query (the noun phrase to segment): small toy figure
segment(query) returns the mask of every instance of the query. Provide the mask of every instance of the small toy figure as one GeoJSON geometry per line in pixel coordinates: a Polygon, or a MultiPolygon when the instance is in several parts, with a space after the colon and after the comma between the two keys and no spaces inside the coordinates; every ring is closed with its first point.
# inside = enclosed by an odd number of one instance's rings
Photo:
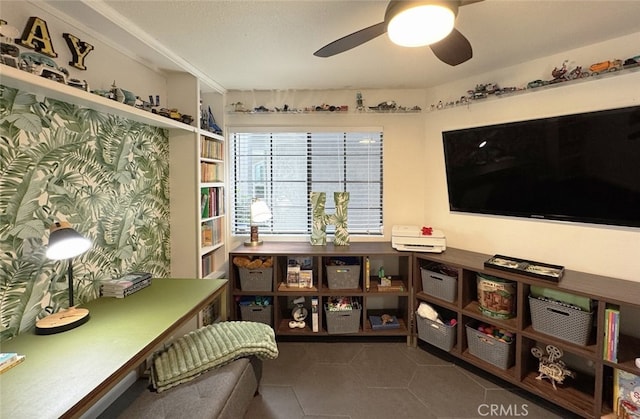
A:
{"type": "Polygon", "coordinates": [[[531,350],[532,354],[540,361],[538,370],[539,374],[536,379],[541,380],[544,378],[549,378],[555,391],[557,388],[555,383],[562,384],[565,377],[575,378],[575,373],[567,369],[565,363],[559,359],[563,354],[562,350],[552,345],[547,345],[546,348],[547,355],[544,355],[541,349],[537,347],[533,347],[531,350]]]}

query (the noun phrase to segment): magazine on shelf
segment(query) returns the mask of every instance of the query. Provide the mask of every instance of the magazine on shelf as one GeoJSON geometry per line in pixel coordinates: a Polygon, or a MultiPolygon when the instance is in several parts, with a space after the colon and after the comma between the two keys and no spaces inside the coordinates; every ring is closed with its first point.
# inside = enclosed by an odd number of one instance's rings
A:
{"type": "Polygon", "coordinates": [[[287,276],[286,281],[287,287],[294,287],[298,288],[299,287],[300,277],[300,266],[291,266],[291,265],[287,267],[287,276]]]}

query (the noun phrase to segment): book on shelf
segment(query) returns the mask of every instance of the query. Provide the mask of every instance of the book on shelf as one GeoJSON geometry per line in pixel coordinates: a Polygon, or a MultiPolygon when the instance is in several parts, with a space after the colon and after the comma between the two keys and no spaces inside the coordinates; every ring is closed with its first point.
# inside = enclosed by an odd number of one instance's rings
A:
{"type": "Polygon", "coordinates": [[[287,277],[286,286],[292,288],[313,288],[313,258],[309,257],[287,257],[287,277]]]}
{"type": "Polygon", "coordinates": [[[287,278],[286,283],[288,287],[292,287],[299,288],[300,280],[300,266],[296,265],[289,265],[287,268],[287,278]]]}
{"type": "Polygon", "coordinates": [[[209,193],[208,188],[201,188],[201,218],[208,218],[210,210],[209,209],[209,193]]]}
{"type": "Polygon", "coordinates": [[[19,364],[25,360],[26,356],[15,353],[0,353],[0,359],[2,359],[2,363],[0,365],[0,374],[5,372],[19,364]]]}
{"type": "Polygon", "coordinates": [[[206,138],[202,138],[201,147],[201,157],[206,158],[222,160],[224,157],[224,147],[222,142],[206,138]]]}
{"type": "Polygon", "coordinates": [[[406,289],[402,281],[400,280],[392,280],[390,284],[388,285],[383,285],[380,283],[376,284],[376,290],[379,292],[402,292],[406,291],[406,289]]]}
{"type": "Polygon", "coordinates": [[[313,286],[313,272],[310,270],[300,270],[299,275],[299,282],[298,286],[301,288],[312,288],[313,286]]]}
{"type": "Polygon", "coordinates": [[[372,329],[376,330],[395,329],[401,328],[399,322],[396,316],[388,315],[376,316],[378,315],[370,315],[369,318],[371,325],[372,329]]]}
{"type": "Polygon", "coordinates": [[[201,188],[201,218],[207,218],[216,217],[224,214],[224,192],[222,187],[215,186],[217,187],[205,187],[201,188]]]}
{"type": "Polygon", "coordinates": [[[614,412],[617,418],[626,419],[640,419],[640,376],[635,375],[626,371],[614,369],[613,398],[613,402],[614,412]]]}
{"type": "Polygon", "coordinates": [[[605,326],[604,328],[605,336],[603,348],[603,359],[612,362],[617,362],[619,334],[619,325],[620,313],[618,308],[608,307],[605,310],[605,326]]]}

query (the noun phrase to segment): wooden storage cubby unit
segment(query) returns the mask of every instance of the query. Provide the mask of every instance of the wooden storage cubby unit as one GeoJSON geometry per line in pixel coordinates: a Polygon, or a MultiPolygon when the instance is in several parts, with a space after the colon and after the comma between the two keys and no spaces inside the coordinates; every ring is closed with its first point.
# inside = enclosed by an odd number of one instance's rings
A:
{"type": "Polygon", "coordinates": [[[611,372],[615,367],[639,376],[640,370],[634,365],[634,358],[640,356],[640,338],[621,334],[617,363],[603,360],[605,312],[606,304],[640,309],[640,283],[608,277],[566,270],[561,280],[557,283],[515,273],[484,268],[484,262],[492,256],[448,247],[442,254],[414,253],[413,262],[413,271],[415,299],[412,304],[417,309],[422,301],[428,303],[436,309],[442,308],[457,315],[457,342],[449,353],[486,371],[583,417],[598,418],[612,412],[611,391],[611,372]],[[532,284],[587,297],[594,301],[593,326],[588,344],[581,345],[533,330],[528,298],[532,284]],[[505,370],[469,353],[465,325],[472,321],[481,321],[514,333],[514,364],[505,370]],[[477,273],[517,282],[515,317],[503,320],[483,316],[478,304],[477,273]],[[564,352],[563,359],[576,373],[576,379],[566,378],[563,385],[558,385],[556,390],[548,379],[538,380],[538,360],[531,354],[531,348],[535,345],[543,349],[552,344],[564,352]],[[422,286],[421,267],[435,262],[446,266],[457,273],[457,297],[452,303],[425,293],[422,286]],[[572,364],[580,366],[579,370],[572,368],[572,364]]]}
{"type": "Polygon", "coordinates": [[[405,336],[408,342],[412,335],[412,289],[412,254],[395,251],[388,242],[365,242],[353,243],[348,246],[336,246],[329,244],[322,246],[314,246],[304,242],[266,242],[262,245],[255,247],[240,246],[230,252],[231,315],[233,319],[240,319],[237,299],[246,296],[267,296],[273,299],[273,326],[277,335],[338,336],[364,335],[369,336],[405,336]],[[357,332],[342,334],[329,334],[327,330],[327,320],[323,306],[331,296],[346,296],[355,298],[361,302],[362,309],[357,332]],[[235,256],[264,257],[273,257],[273,274],[271,291],[242,291],[239,268],[232,263],[235,256]],[[358,261],[360,272],[356,288],[349,289],[329,289],[326,265],[328,258],[348,257],[358,261]],[[286,286],[287,264],[290,257],[307,257],[312,259],[313,288],[290,288],[286,286]],[[304,329],[290,328],[292,300],[301,296],[305,296],[305,304],[309,312],[304,329]],[[375,330],[370,326],[369,315],[394,314],[398,319],[400,327],[396,329],[375,330]],[[378,291],[377,268],[384,265],[386,275],[392,276],[393,284],[403,284],[403,291],[378,291]],[[312,332],[311,307],[311,297],[318,297],[319,332],[312,332]],[[368,257],[371,263],[370,288],[366,289],[364,260],[368,257]]]}

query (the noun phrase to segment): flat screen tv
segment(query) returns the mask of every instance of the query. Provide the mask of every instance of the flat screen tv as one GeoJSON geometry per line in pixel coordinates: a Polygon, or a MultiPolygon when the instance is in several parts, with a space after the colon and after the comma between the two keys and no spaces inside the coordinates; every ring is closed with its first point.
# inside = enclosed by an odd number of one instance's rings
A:
{"type": "Polygon", "coordinates": [[[452,211],[634,227],[640,227],[640,105],[608,110],[447,131],[442,133],[450,207],[452,211]]]}

